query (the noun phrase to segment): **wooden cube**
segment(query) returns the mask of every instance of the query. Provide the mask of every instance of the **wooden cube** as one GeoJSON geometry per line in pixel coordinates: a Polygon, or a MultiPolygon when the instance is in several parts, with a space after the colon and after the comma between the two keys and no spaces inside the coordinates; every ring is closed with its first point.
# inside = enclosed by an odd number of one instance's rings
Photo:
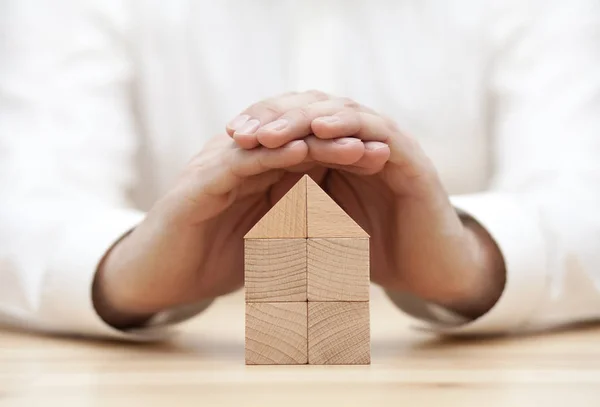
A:
{"type": "Polygon", "coordinates": [[[307,245],[307,262],[308,280],[307,295],[308,301],[349,301],[353,302],[369,300],[370,271],[369,260],[369,239],[363,238],[310,238],[307,245]]]}
{"type": "Polygon", "coordinates": [[[245,297],[247,302],[292,302],[307,301],[306,239],[245,239],[245,297]]]}
{"type": "Polygon", "coordinates": [[[308,360],[307,339],[307,302],[282,302],[278,303],[246,303],[246,335],[245,352],[246,364],[253,365],[306,364],[308,360]]]}
{"type": "Polygon", "coordinates": [[[370,364],[370,323],[369,302],[308,302],[308,363],[320,365],[346,364],[351,365],[370,364]]]}

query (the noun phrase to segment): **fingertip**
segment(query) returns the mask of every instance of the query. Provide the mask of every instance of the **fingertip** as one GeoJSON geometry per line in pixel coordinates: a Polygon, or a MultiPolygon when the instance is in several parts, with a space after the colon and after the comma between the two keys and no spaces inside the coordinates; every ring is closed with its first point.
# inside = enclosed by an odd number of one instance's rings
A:
{"type": "Polygon", "coordinates": [[[336,149],[347,157],[347,162],[344,162],[344,164],[350,164],[360,159],[365,153],[365,146],[363,142],[359,139],[355,137],[342,137],[333,140],[333,142],[336,146],[336,149]]]}
{"type": "Polygon", "coordinates": [[[250,135],[240,134],[234,133],[232,137],[237,145],[241,148],[247,150],[255,148],[259,146],[259,143],[255,135],[250,135]]]}
{"type": "Polygon", "coordinates": [[[385,143],[376,141],[369,141],[364,143],[365,149],[367,152],[380,155],[389,155],[391,151],[389,145],[385,143]]]}
{"type": "Polygon", "coordinates": [[[334,138],[335,131],[337,127],[335,123],[338,122],[329,122],[325,119],[332,118],[336,118],[333,116],[329,116],[327,117],[323,117],[315,119],[311,122],[311,129],[315,135],[319,138],[325,139],[334,138]]]}
{"type": "Polygon", "coordinates": [[[309,155],[315,160],[324,163],[330,164],[349,165],[361,159],[365,152],[363,144],[361,140],[353,137],[344,137],[331,140],[324,140],[311,136],[306,139],[309,149],[309,155]]]}
{"type": "Polygon", "coordinates": [[[308,144],[303,140],[294,140],[290,142],[286,144],[285,144],[284,148],[291,149],[299,151],[301,151],[303,155],[307,156],[309,151],[309,147],[308,144]]]}
{"type": "MultiPolygon", "coordinates": [[[[286,144],[282,147],[289,152],[289,160],[288,166],[296,165],[301,163],[305,160],[308,155],[309,150],[307,144],[302,140],[295,140],[286,144]]],[[[276,149],[272,151],[277,151],[276,149]]]]}
{"type": "Polygon", "coordinates": [[[226,124],[226,130],[228,134],[232,137],[234,136],[235,132],[243,126],[250,119],[250,115],[243,114],[237,116],[231,120],[231,121],[226,124]]]}
{"type": "Polygon", "coordinates": [[[365,153],[364,145],[359,139],[354,139],[346,144],[340,144],[337,139],[335,142],[337,146],[337,164],[350,165],[362,159],[365,153]]]}
{"type": "Polygon", "coordinates": [[[333,140],[333,142],[337,144],[342,146],[355,147],[359,146],[362,147],[364,146],[361,140],[355,137],[341,137],[333,140]]]}
{"type": "Polygon", "coordinates": [[[365,142],[365,151],[362,158],[354,164],[359,171],[366,175],[371,175],[379,172],[389,160],[391,152],[390,148],[386,143],[374,141],[369,142],[365,142]]]}
{"type": "Polygon", "coordinates": [[[274,134],[264,131],[259,131],[256,136],[257,142],[264,147],[272,149],[277,148],[282,146],[278,136],[274,134]]]}
{"type": "Polygon", "coordinates": [[[285,148],[292,148],[296,149],[301,148],[308,149],[308,145],[307,144],[304,140],[294,140],[284,145],[285,148]]]}
{"type": "Polygon", "coordinates": [[[232,126],[232,123],[228,123],[225,127],[226,132],[229,136],[233,138],[235,134],[236,128],[232,126]]]}

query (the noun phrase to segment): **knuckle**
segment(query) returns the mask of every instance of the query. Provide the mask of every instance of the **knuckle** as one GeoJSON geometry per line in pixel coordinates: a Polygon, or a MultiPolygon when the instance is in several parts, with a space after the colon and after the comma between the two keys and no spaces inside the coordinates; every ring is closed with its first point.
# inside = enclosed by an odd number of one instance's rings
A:
{"type": "Polygon", "coordinates": [[[235,178],[239,179],[246,178],[251,170],[252,166],[250,161],[244,160],[240,160],[239,162],[231,161],[225,168],[228,173],[235,178]]]}
{"type": "Polygon", "coordinates": [[[390,118],[385,116],[380,116],[383,118],[385,125],[386,129],[394,133],[400,133],[400,129],[398,125],[395,121],[390,118]]]}
{"type": "Polygon", "coordinates": [[[256,158],[256,162],[261,172],[267,170],[271,168],[271,163],[270,163],[268,151],[263,152],[265,153],[258,154],[256,158]]]}
{"type": "Polygon", "coordinates": [[[233,151],[228,151],[228,152],[221,154],[220,154],[216,157],[216,161],[219,168],[223,168],[228,169],[232,168],[234,166],[232,164],[236,161],[233,156],[236,153],[233,151]]]}
{"type": "Polygon", "coordinates": [[[353,100],[353,99],[346,97],[344,97],[339,100],[341,101],[343,106],[348,109],[356,110],[360,108],[360,104],[353,100]]]}
{"type": "Polygon", "coordinates": [[[305,92],[315,98],[316,100],[321,101],[328,100],[329,98],[328,94],[322,91],[314,89],[312,89],[305,92]]]}
{"type": "Polygon", "coordinates": [[[295,116],[305,121],[310,121],[311,116],[309,110],[308,112],[307,108],[303,107],[304,108],[299,108],[295,109],[294,113],[294,117],[295,116]]]}
{"type": "Polygon", "coordinates": [[[216,165],[219,165],[219,162],[215,163],[215,156],[208,154],[209,153],[204,151],[194,155],[187,163],[184,167],[180,175],[183,177],[189,177],[202,176],[200,175],[216,165]]]}
{"type": "Polygon", "coordinates": [[[352,119],[360,120],[360,116],[358,112],[356,110],[346,106],[345,106],[343,107],[342,107],[337,115],[352,119]]]}
{"type": "Polygon", "coordinates": [[[262,101],[257,103],[254,107],[253,111],[256,115],[263,116],[261,115],[280,116],[282,113],[280,107],[275,103],[271,101],[262,101]]]}

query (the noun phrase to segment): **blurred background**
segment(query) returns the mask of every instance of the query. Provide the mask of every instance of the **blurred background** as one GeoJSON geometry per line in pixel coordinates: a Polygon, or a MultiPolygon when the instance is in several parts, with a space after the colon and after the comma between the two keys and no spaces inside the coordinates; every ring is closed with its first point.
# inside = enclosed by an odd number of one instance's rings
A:
{"type": "MultiPolygon", "coordinates": [[[[600,20],[597,1],[440,1],[330,0],[279,1],[105,0],[68,1],[0,0],[0,288],[0,307],[8,319],[44,321],[42,308],[54,306],[54,296],[42,301],[46,292],[56,292],[72,272],[92,276],[96,259],[127,227],[141,218],[170,188],[188,161],[205,148],[208,139],[224,132],[226,124],[248,106],[283,93],[315,89],[337,97],[348,97],[392,119],[403,133],[412,135],[433,162],[448,194],[482,202],[482,213],[499,213],[497,199],[517,202],[543,229],[545,252],[531,260],[532,264],[550,264],[559,286],[574,277],[580,287],[596,283],[598,231],[600,96],[600,20]],[[74,261],[74,252],[90,256],[74,261]]],[[[524,223],[512,220],[509,242],[524,223]]]]}

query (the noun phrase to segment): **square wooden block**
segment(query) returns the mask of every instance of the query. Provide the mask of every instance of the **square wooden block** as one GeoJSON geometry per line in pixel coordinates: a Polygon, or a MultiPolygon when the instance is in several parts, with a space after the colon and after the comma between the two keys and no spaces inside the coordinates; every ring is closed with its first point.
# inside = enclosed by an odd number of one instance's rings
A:
{"type": "Polygon", "coordinates": [[[292,239],[245,239],[245,297],[247,302],[296,302],[307,301],[307,292],[306,239],[292,239]]]}
{"type": "Polygon", "coordinates": [[[370,270],[369,253],[369,238],[312,238],[308,239],[307,254],[308,285],[307,292],[308,301],[369,301],[370,270]]]}
{"type": "Polygon", "coordinates": [[[283,365],[308,364],[307,337],[307,302],[285,302],[283,303],[246,303],[246,328],[245,351],[246,365],[283,365]]]}
{"type": "Polygon", "coordinates": [[[370,364],[370,315],[368,302],[308,302],[308,363],[315,365],[324,365],[345,364],[349,365],[370,364]]]}

